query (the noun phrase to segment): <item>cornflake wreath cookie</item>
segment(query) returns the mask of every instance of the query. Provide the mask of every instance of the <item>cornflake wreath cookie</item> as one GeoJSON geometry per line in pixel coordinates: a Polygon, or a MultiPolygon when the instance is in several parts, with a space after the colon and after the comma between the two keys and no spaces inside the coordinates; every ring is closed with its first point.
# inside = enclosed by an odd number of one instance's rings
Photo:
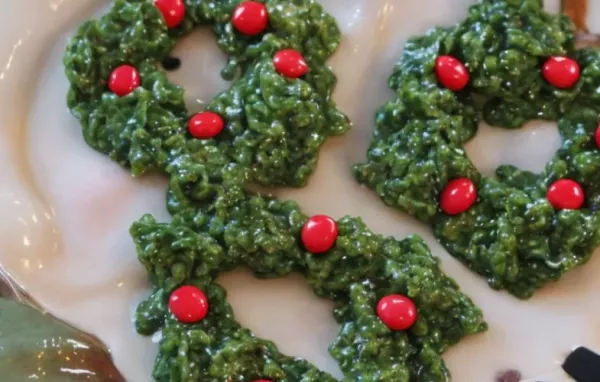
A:
{"type": "Polygon", "coordinates": [[[301,186],[316,165],[318,149],[328,136],[347,132],[350,123],[330,99],[335,77],[325,62],[339,44],[340,34],[334,21],[314,0],[223,1],[117,0],[109,13],[99,20],[87,21],[69,43],[64,61],[71,86],[67,101],[74,115],[81,121],[86,142],[136,174],[161,171],[169,176],[167,206],[174,219],[163,224],[146,215],[131,227],[140,260],[149,273],[154,292],[136,309],[136,328],[143,335],[161,332],[159,350],[152,375],[158,381],[323,382],[336,380],[305,361],[281,354],[273,343],[256,337],[236,322],[224,289],[214,281],[219,274],[244,265],[261,278],[281,277],[296,271],[304,275],[317,295],[335,301],[334,315],[342,330],[329,350],[339,363],[347,381],[450,381],[441,355],[449,345],[486,328],[481,312],[442,271],[422,239],[415,237],[399,240],[374,234],[359,219],[347,217],[336,222],[325,215],[306,217],[294,202],[283,202],[244,191],[245,184],[301,186]],[[163,61],[178,38],[200,25],[212,26],[219,45],[229,57],[223,76],[236,79],[231,88],[215,97],[203,112],[189,116],[184,104],[183,89],[170,83],[158,63],[163,61]]]}
{"type": "Polygon", "coordinates": [[[435,28],[424,36],[410,39],[388,83],[398,97],[382,107],[377,116],[376,127],[366,163],[354,166],[357,179],[377,191],[385,203],[398,208],[431,225],[437,238],[451,254],[485,277],[493,288],[507,290],[519,298],[529,298],[537,288],[586,262],[600,241],[600,223],[598,209],[600,205],[600,136],[597,129],[600,109],[600,53],[592,50],[575,50],[574,29],[567,16],[546,14],[541,0],[482,0],[471,8],[466,20],[451,28],[435,28]],[[493,126],[516,129],[532,119],[556,120],[562,139],[562,146],[539,175],[507,165],[499,166],[494,179],[481,175],[464,152],[463,145],[476,134],[478,123],[483,120],[493,126]]]}

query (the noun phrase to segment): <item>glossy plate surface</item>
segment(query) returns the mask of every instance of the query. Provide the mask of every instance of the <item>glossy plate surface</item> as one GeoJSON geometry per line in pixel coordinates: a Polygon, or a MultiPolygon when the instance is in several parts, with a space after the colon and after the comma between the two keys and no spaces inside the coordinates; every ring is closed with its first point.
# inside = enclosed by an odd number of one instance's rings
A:
{"type": "MultiPolygon", "coordinates": [[[[157,178],[133,179],[115,164],[84,145],[77,121],[69,115],[65,105],[67,86],[61,62],[66,39],[83,20],[106,10],[110,2],[95,0],[4,0],[0,17],[0,160],[0,264],[52,314],[100,337],[111,349],[117,364],[129,381],[148,381],[157,345],[133,332],[132,317],[136,303],[147,293],[146,274],[138,263],[127,231],[131,222],[148,212],[168,220],[164,205],[165,179],[157,178]]],[[[434,25],[448,25],[460,20],[473,0],[320,0],[337,19],[344,35],[341,47],[330,62],[340,80],[334,97],[354,123],[354,129],[344,137],[330,140],[323,149],[318,169],[305,189],[276,191],[277,196],[298,200],[308,214],[324,213],[336,217],[359,214],[374,231],[401,237],[414,232],[424,236],[446,270],[482,308],[491,327],[487,333],[465,340],[445,355],[456,382],[491,382],[499,370],[518,369],[526,379],[544,375],[554,382],[568,379],[557,371],[557,364],[578,344],[600,350],[600,256],[595,256],[588,265],[570,273],[559,282],[542,290],[530,301],[519,301],[503,293],[495,292],[451,257],[434,240],[427,227],[384,206],[374,193],[360,187],[351,177],[350,166],[364,157],[370,138],[376,108],[392,96],[385,83],[408,35],[421,34],[434,25]]],[[[302,357],[339,376],[339,370],[325,349],[337,333],[329,302],[316,299],[300,276],[271,281],[258,281],[242,270],[222,276],[238,319],[258,335],[275,341],[285,353],[302,357]]],[[[530,170],[540,170],[561,143],[554,123],[532,123],[519,132],[483,127],[468,147],[469,156],[484,173],[491,174],[500,163],[511,163],[530,170]]],[[[170,76],[174,82],[185,85],[188,105],[192,112],[229,84],[217,77],[224,60],[208,30],[201,30],[178,43],[175,53],[183,62],[182,68],[170,76]]],[[[590,2],[589,20],[600,20],[600,0],[590,2]]],[[[546,1],[547,8],[556,12],[558,0],[546,1]]]]}

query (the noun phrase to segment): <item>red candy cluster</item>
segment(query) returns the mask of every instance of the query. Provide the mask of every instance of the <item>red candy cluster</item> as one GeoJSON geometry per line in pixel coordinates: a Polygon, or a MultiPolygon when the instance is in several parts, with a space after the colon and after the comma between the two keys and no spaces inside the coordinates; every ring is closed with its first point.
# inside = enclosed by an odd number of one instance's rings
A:
{"type": "MultiPolygon", "coordinates": [[[[580,68],[578,63],[569,57],[549,57],[542,67],[542,74],[545,80],[551,85],[560,89],[568,89],[573,87],[580,79],[580,68]]],[[[547,191],[547,199],[554,208],[558,210],[569,209],[579,209],[583,206],[585,197],[583,189],[580,184],[573,180],[569,179],[559,179],[550,185],[547,191]]],[[[597,144],[600,139],[598,130],[595,136],[597,144]]]]}
{"type": "MultiPolygon", "coordinates": [[[[551,85],[561,89],[567,89],[572,87],[576,84],[580,77],[580,68],[578,63],[573,59],[566,57],[555,56],[547,59],[542,68],[542,74],[545,80],[551,85]]],[[[453,56],[444,55],[437,57],[435,64],[435,73],[441,85],[448,89],[456,92],[465,88],[470,80],[470,75],[465,65],[453,56]]]]}
{"type": "MultiPolygon", "coordinates": [[[[256,36],[261,34],[268,28],[269,18],[267,7],[262,3],[255,1],[244,1],[237,6],[234,11],[232,17],[232,24],[237,31],[246,36],[256,36]]],[[[292,49],[284,49],[277,52],[273,58],[273,64],[277,72],[283,76],[290,78],[298,78],[304,75],[308,72],[308,66],[304,58],[300,52],[292,49]]]]}
{"type": "MultiPolygon", "coordinates": [[[[440,199],[440,207],[445,214],[456,215],[467,211],[475,202],[477,198],[476,189],[472,181],[466,178],[458,178],[448,183],[442,192],[440,199]]],[[[560,89],[567,89],[573,87],[579,80],[581,74],[579,64],[570,57],[548,57],[542,68],[542,75],[549,84],[560,89]]],[[[435,63],[435,73],[441,85],[452,91],[460,91],[468,85],[470,78],[469,73],[464,64],[454,57],[450,56],[438,56],[435,63]]],[[[552,184],[547,191],[547,199],[555,209],[580,209],[584,203],[584,193],[581,185],[571,179],[560,179],[552,184]]],[[[600,148],[600,125],[595,134],[596,145],[600,148]]]]}
{"type": "MultiPolygon", "coordinates": [[[[256,36],[264,32],[268,28],[269,18],[267,7],[262,3],[255,1],[244,1],[234,9],[231,20],[233,27],[242,34],[249,36],[256,36]]],[[[196,139],[210,139],[215,137],[223,131],[225,123],[222,117],[215,113],[206,111],[193,115],[188,122],[188,132],[196,139]]],[[[292,49],[284,49],[277,52],[273,58],[273,64],[277,72],[283,76],[294,79],[301,77],[307,73],[309,68],[302,54],[292,49]]],[[[123,65],[113,70],[108,82],[109,89],[118,96],[125,96],[133,92],[141,83],[140,75],[135,67],[128,65],[123,65]]],[[[186,10],[184,0],[154,0],[154,5],[160,12],[168,28],[175,28],[180,25],[185,16],[186,10]]]]}
{"type": "MultiPolygon", "coordinates": [[[[338,226],[334,219],[325,215],[314,215],[307,220],[301,231],[301,240],[306,250],[314,254],[321,254],[327,252],[334,246],[338,236],[338,226]]],[[[410,298],[400,295],[393,294],[383,297],[379,302],[376,309],[378,316],[384,324],[388,326],[391,330],[407,330],[413,325],[417,319],[417,310],[415,304],[410,298]]]]}

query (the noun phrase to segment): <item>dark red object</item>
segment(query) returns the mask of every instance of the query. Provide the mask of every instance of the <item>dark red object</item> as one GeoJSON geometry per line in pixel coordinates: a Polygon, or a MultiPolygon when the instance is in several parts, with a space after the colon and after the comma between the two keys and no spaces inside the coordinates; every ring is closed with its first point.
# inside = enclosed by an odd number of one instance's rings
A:
{"type": "Polygon", "coordinates": [[[169,298],[169,310],[171,311],[178,321],[189,324],[198,322],[206,317],[209,308],[208,301],[204,293],[198,288],[194,286],[189,285],[178,288],[174,291],[169,298]]]}
{"type": "Polygon", "coordinates": [[[224,127],[224,121],[220,115],[212,112],[203,112],[193,115],[188,122],[188,130],[193,137],[200,139],[209,139],[214,137],[221,133],[224,127]]]}
{"type": "Polygon", "coordinates": [[[564,209],[579,209],[583,206],[584,200],[584,192],[580,184],[570,179],[559,179],[550,186],[547,192],[547,199],[555,209],[561,210],[564,209]]]}
{"type": "Polygon", "coordinates": [[[129,94],[135,90],[140,84],[140,77],[138,72],[136,68],[132,66],[128,65],[121,65],[112,71],[110,76],[108,85],[110,90],[115,94],[121,97],[129,94]]]}
{"type": "Polygon", "coordinates": [[[338,229],[336,221],[327,215],[316,215],[311,217],[310,217],[303,227],[301,233],[301,239],[304,246],[308,251],[314,254],[318,254],[326,252],[334,245],[338,236],[338,229]]]}
{"type": "Polygon", "coordinates": [[[154,0],[155,7],[159,10],[163,17],[168,28],[174,28],[178,26],[183,20],[185,15],[186,10],[184,0],[154,0]]]}
{"type": "Polygon", "coordinates": [[[255,382],[272,382],[271,380],[263,379],[259,380],[252,381],[255,382]]]}
{"type": "Polygon", "coordinates": [[[506,370],[508,371],[499,372],[496,376],[496,382],[518,382],[522,380],[522,375],[519,371],[515,370],[506,370]]]}
{"type": "Polygon", "coordinates": [[[446,88],[453,91],[459,91],[465,88],[469,82],[470,76],[468,71],[462,62],[451,56],[440,56],[436,58],[435,69],[437,77],[440,83],[446,88]]]}
{"type": "Polygon", "coordinates": [[[394,294],[383,297],[379,302],[377,306],[377,313],[382,322],[392,330],[406,330],[413,326],[418,317],[417,309],[414,303],[410,298],[400,295],[394,294]]]}
{"type": "Polygon", "coordinates": [[[474,184],[469,178],[458,178],[449,182],[442,192],[440,200],[440,206],[443,212],[449,215],[456,215],[467,211],[475,202],[477,198],[477,192],[474,184]]]}
{"type": "Polygon", "coordinates": [[[232,17],[232,23],[236,30],[245,35],[254,36],[263,32],[267,27],[269,18],[267,9],[265,5],[256,1],[244,1],[235,8],[232,17]]]}
{"type": "Polygon", "coordinates": [[[595,133],[595,139],[597,147],[600,148],[600,125],[599,125],[595,133]]]}
{"type": "Polygon", "coordinates": [[[298,51],[291,49],[284,49],[276,53],[273,59],[273,63],[277,72],[282,75],[289,78],[297,78],[305,75],[308,71],[308,66],[303,56],[298,51]]]}
{"type": "Polygon", "coordinates": [[[542,71],[543,76],[547,82],[556,87],[562,89],[571,88],[580,79],[580,68],[578,63],[573,59],[566,57],[550,57],[543,66],[542,71]]]}

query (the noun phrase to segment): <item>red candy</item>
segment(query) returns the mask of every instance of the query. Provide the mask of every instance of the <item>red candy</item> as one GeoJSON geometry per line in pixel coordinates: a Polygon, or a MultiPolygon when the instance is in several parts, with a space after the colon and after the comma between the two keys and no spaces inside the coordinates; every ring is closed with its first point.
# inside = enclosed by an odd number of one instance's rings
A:
{"type": "Polygon", "coordinates": [[[252,36],[260,34],[267,28],[268,22],[268,12],[266,7],[264,4],[254,1],[244,1],[235,8],[232,18],[232,23],[236,30],[245,35],[252,36]]]}
{"type": "Polygon", "coordinates": [[[308,251],[314,254],[320,254],[328,251],[335,244],[338,234],[338,230],[337,223],[331,217],[324,215],[315,215],[308,219],[308,220],[304,225],[301,232],[301,239],[304,246],[308,251]]]}
{"type": "Polygon", "coordinates": [[[435,69],[437,77],[440,83],[446,88],[453,91],[459,91],[465,88],[469,82],[470,78],[469,72],[461,62],[452,56],[440,56],[436,58],[435,69]]]}
{"type": "Polygon", "coordinates": [[[600,148],[600,125],[599,125],[595,133],[595,141],[598,148],[600,148]]]}
{"type": "Polygon", "coordinates": [[[192,116],[188,122],[188,130],[193,137],[200,139],[209,139],[214,137],[221,133],[224,127],[224,122],[221,116],[212,112],[201,112],[192,116]]]}
{"type": "Polygon", "coordinates": [[[477,198],[477,192],[474,184],[469,178],[458,178],[449,182],[441,194],[440,202],[440,206],[443,211],[444,212],[449,215],[456,215],[467,211],[475,202],[477,198]]]}
{"type": "Polygon", "coordinates": [[[574,209],[572,210],[580,209],[584,203],[584,192],[580,184],[570,179],[560,179],[553,183],[549,188],[547,192],[547,199],[554,208],[559,210],[568,209],[574,209]]]}
{"type": "Polygon", "coordinates": [[[277,72],[282,75],[289,78],[298,78],[304,75],[308,72],[308,66],[303,56],[295,50],[291,49],[284,49],[276,53],[273,59],[273,63],[277,72]]]}
{"type": "Polygon", "coordinates": [[[382,298],[377,305],[377,313],[382,322],[391,329],[397,331],[407,330],[414,325],[418,317],[417,309],[414,303],[410,298],[400,295],[394,294],[396,295],[389,295],[382,298]]]}
{"type": "Polygon", "coordinates": [[[567,57],[550,57],[543,66],[542,71],[543,76],[547,82],[556,87],[562,89],[571,88],[580,79],[580,68],[577,62],[567,57]]]}
{"type": "Polygon", "coordinates": [[[255,382],[272,382],[271,380],[263,379],[259,380],[252,381],[255,382]]]}
{"type": "Polygon", "coordinates": [[[205,318],[208,312],[209,307],[207,298],[203,292],[195,286],[187,285],[176,289],[171,295],[169,299],[169,310],[171,311],[178,321],[189,324],[198,322],[205,318]]]}
{"type": "Polygon", "coordinates": [[[115,94],[121,97],[129,94],[135,90],[140,84],[140,77],[137,69],[132,66],[128,65],[121,65],[112,71],[109,80],[108,85],[110,90],[115,94]]]}
{"type": "Polygon", "coordinates": [[[178,26],[183,20],[185,15],[186,10],[184,0],[154,0],[155,7],[159,10],[163,17],[168,28],[174,28],[178,26]]]}

